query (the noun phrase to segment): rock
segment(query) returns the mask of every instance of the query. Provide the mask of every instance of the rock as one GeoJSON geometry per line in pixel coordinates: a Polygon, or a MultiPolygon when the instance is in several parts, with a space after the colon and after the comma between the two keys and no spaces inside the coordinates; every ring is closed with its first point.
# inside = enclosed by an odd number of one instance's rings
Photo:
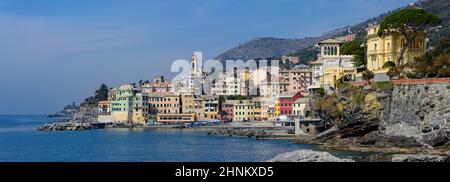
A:
{"type": "Polygon", "coordinates": [[[392,156],[392,162],[450,162],[450,160],[449,156],[430,155],[422,155],[424,154],[418,155],[401,154],[397,154],[392,156]]]}
{"type": "Polygon", "coordinates": [[[362,115],[351,115],[353,116],[346,119],[346,123],[339,126],[339,130],[338,132],[341,138],[354,137],[363,136],[374,131],[378,130],[379,125],[379,121],[380,120],[376,119],[367,118],[362,115]]]}
{"type": "Polygon", "coordinates": [[[306,135],[300,135],[296,136],[295,140],[294,138],[292,142],[296,144],[311,144],[313,139],[313,137],[306,135]]]}
{"type": "Polygon", "coordinates": [[[402,135],[379,135],[378,139],[376,141],[375,145],[379,147],[402,147],[407,148],[420,147],[424,146],[419,142],[418,142],[416,138],[402,135]]]}
{"type": "Polygon", "coordinates": [[[317,135],[313,138],[314,141],[319,142],[323,142],[336,137],[338,129],[337,127],[333,127],[317,135]]]}
{"type": "Polygon", "coordinates": [[[378,132],[373,132],[371,133],[370,133],[362,137],[360,137],[356,138],[355,142],[363,145],[374,145],[376,142],[378,138],[378,132]]]}
{"type": "Polygon", "coordinates": [[[441,129],[419,135],[418,138],[422,140],[425,143],[433,147],[444,145],[448,140],[449,135],[448,134],[448,130],[445,128],[441,129]]]}
{"type": "Polygon", "coordinates": [[[381,128],[383,128],[382,132],[387,135],[401,135],[410,136],[419,135],[425,132],[429,132],[433,129],[438,128],[445,125],[445,121],[450,118],[450,93],[447,88],[447,84],[425,84],[423,85],[399,85],[394,87],[390,100],[387,104],[383,104],[385,113],[381,119],[381,128]]]}
{"type": "Polygon", "coordinates": [[[323,152],[308,150],[299,150],[291,152],[290,152],[277,155],[277,156],[272,159],[271,159],[266,162],[355,162],[354,160],[350,159],[343,159],[336,157],[332,155],[327,152],[323,152]]]}
{"type": "Polygon", "coordinates": [[[265,136],[269,134],[264,130],[262,129],[244,128],[224,128],[222,129],[218,129],[214,131],[209,132],[208,135],[211,136],[229,136],[248,137],[265,136]]]}

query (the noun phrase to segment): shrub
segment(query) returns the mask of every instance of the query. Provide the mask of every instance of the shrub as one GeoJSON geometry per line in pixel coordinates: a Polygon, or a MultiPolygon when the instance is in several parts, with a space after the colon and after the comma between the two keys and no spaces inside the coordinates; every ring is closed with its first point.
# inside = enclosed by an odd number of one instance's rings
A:
{"type": "Polygon", "coordinates": [[[314,90],[314,95],[320,97],[322,97],[326,95],[325,90],[324,88],[319,88],[314,90]]]}
{"type": "Polygon", "coordinates": [[[334,119],[341,119],[343,116],[343,110],[342,112],[343,107],[342,103],[339,100],[336,94],[332,94],[321,99],[316,103],[316,108],[327,117],[330,117],[334,119]]]}
{"type": "Polygon", "coordinates": [[[382,90],[391,90],[394,86],[393,82],[391,81],[384,81],[382,82],[376,82],[375,85],[376,88],[382,90]]]}
{"type": "Polygon", "coordinates": [[[396,66],[396,64],[394,62],[390,61],[387,62],[383,64],[383,68],[392,68],[396,66]]]}
{"type": "Polygon", "coordinates": [[[391,67],[386,74],[390,77],[390,79],[394,78],[395,77],[399,77],[400,73],[400,72],[399,68],[395,67],[391,67]]]}
{"type": "Polygon", "coordinates": [[[406,77],[410,79],[418,79],[423,78],[420,73],[414,72],[408,72],[407,74],[406,72],[406,77]]]}
{"type": "Polygon", "coordinates": [[[338,89],[339,90],[344,90],[349,88],[353,86],[349,83],[343,82],[338,82],[337,81],[336,86],[338,89]]]}

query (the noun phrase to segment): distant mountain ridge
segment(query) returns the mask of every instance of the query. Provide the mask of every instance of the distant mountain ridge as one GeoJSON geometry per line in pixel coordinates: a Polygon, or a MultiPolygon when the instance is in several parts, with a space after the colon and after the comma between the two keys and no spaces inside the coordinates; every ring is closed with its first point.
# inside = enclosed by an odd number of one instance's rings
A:
{"type": "Polygon", "coordinates": [[[296,51],[300,49],[307,48],[312,46],[319,41],[341,35],[343,31],[336,31],[317,37],[309,37],[301,39],[284,39],[280,38],[268,37],[256,38],[241,44],[240,45],[225,52],[214,58],[222,61],[229,60],[245,60],[261,58],[264,59],[268,57],[279,56],[285,55],[296,51]]]}
{"type": "MultiPolygon", "coordinates": [[[[400,8],[395,10],[385,13],[361,23],[334,30],[317,37],[308,37],[301,39],[287,39],[268,37],[254,39],[241,44],[215,57],[215,59],[222,61],[229,60],[246,60],[262,58],[263,59],[270,57],[277,57],[289,54],[298,54],[314,50],[310,48],[319,42],[326,39],[345,35],[349,32],[357,34],[357,39],[361,39],[365,37],[366,33],[366,28],[370,23],[381,22],[383,18],[393,12],[403,8],[400,8]]],[[[450,34],[450,0],[420,0],[411,6],[422,8],[438,16],[442,19],[442,28],[437,32],[431,32],[429,35],[429,41],[430,45],[434,45],[439,39],[449,34],[450,34]]],[[[312,60],[301,60],[303,64],[312,60]]],[[[307,59],[311,59],[309,55],[307,59]]]]}

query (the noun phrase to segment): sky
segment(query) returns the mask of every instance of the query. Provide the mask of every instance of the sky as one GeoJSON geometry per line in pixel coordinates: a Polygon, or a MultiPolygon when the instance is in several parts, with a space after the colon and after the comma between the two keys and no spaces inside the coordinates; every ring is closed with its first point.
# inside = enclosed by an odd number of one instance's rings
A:
{"type": "Polygon", "coordinates": [[[0,114],[49,114],[60,110],[63,106],[74,102],[79,103],[85,98],[93,94],[100,84],[104,83],[111,86],[143,80],[151,80],[154,75],[164,75],[170,78],[178,73],[170,73],[171,63],[178,59],[189,59],[193,51],[203,51],[203,59],[210,59],[241,43],[258,37],[299,38],[317,36],[332,30],[361,22],[385,12],[410,4],[416,0],[237,0],[55,0],[0,0],[0,114]]]}

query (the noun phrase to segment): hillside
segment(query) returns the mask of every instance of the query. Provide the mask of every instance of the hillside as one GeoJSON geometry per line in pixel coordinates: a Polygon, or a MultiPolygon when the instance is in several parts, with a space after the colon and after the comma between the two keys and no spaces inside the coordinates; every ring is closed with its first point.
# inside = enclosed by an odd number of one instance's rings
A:
{"type": "MultiPolygon", "coordinates": [[[[357,34],[357,39],[362,39],[366,36],[366,31],[365,29],[369,23],[379,22],[391,12],[388,12],[358,24],[334,30],[318,37],[310,37],[302,39],[290,39],[268,38],[257,38],[246,42],[221,54],[215,58],[222,61],[229,59],[230,60],[242,59],[243,60],[280,56],[288,54],[300,56],[302,63],[306,63],[312,60],[317,52],[317,50],[313,48],[313,45],[322,40],[329,38],[343,35],[349,31],[357,34]]],[[[433,46],[440,38],[444,37],[450,33],[450,0],[421,0],[416,3],[413,6],[421,8],[434,14],[442,18],[442,27],[439,31],[429,33],[429,46],[433,46]]]]}
{"type": "Polygon", "coordinates": [[[261,58],[264,59],[268,57],[275,57],[289,54],[303,48],[307,48],[312,46],[319,41],[333,37],[343,35],[344,29],[338,29],[318,37],[309,37],[301,39],[285,39],[269,37],[259,38],[254,39],[241,44],[238,46],[229,50],[224,53],[214,58],[221,61],[230,60],[236,60],[240,59],[244,60],[255,59],[261,58]]]}

